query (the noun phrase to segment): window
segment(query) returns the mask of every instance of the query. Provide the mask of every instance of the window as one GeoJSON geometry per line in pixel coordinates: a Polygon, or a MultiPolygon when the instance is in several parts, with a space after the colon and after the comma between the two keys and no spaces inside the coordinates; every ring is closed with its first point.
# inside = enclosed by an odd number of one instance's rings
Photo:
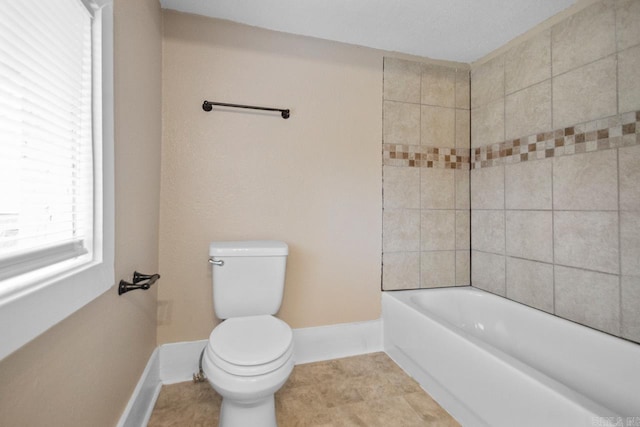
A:
{"type": "Polygon", "coordinates": [[[0,337],[0,359],[104,292],[113,284],[113,160],[112,9],[111,0],[20,0],[0,3],[0,337]]]}

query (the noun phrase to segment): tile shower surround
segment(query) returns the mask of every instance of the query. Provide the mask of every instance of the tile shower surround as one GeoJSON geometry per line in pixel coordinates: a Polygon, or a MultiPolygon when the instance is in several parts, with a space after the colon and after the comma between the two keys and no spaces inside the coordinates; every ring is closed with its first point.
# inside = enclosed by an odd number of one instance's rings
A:
{"type": "MultiPolygon", "coordinates": [[[[636,328],[618,320],[623,312],[631,313],[640,311],[624,299],[620,311],[596,319],[575,309],[575,303],[588,304],[588,298],[577,293],[575,277],[592,288],[592,293],[606,304],[616,306],[621,295],[635,295],[640,271],[640,249],[634,249],[640,239],[640,205],[631,198],[620,195],[620,242],[606,242],[618,236],[617,195],[593,194],[602,201],[599,211],[594,211],[576,201],[561,202],[550,197],[545,201],[532,194],[519,201],[515,199],[518,189],[518,182],[506,183],[504,191],[510,195],[505,207],[505,194],[494,200],[487,196],[473,211],[473,260],[488,267],[474,274],[473,285],[528,305],[627,339],[638,341],[636,328]],[[566,235],[576,233],[577,222],[585,225],[579,233],[590,234],[594,239],[555,248],[566,235]],[[601,253],[593,258],[584,247],[598,245],[615,246],[617,253],[601,253]],[[603,215],[611,217],[612,229],[604,228],[600,220],[603,215]],[[543,242],[533,237],[548,234],[548,241],[543,242]],[[617,294],[618,280],[622,289],[617,294]],[[602,229],[602,236],[595,229],[602,229]]],[[[383,144],[383,162],[385,166],[466,170],[485,170],[500,166],[527,162],[538,168],[538,174],[552,176],[552,165],[543,166],[544,159],[563,158],[588,153],[603,152],[640,145],[640,110],[510,140],[488,146],[468,150],[393,144],[383,144]]],[[[549,187],[547,192],[566,197],[576,197],[577,192],[562,188],[550,178],[548,184],[538,175],[538,184],[549,187]]],[[[628,170],[639,166],[634,158],[621,157],[620,164],[628,170]]],[[[499,175],[498,185],[504,185],[505,172],[499,175]]],[[[627,182],[626,187],[640,187],[640,182],[627,182]]],[[[634,180],[628,175],[621,180],[634,180]]]]}
{"type": "Polygon", "coordinates": [[[470,145],[469,74],[468,69],[389,58],[384,58],[383,138],[383,187],[384,195],[383,234],[383,285],[386,290],[468,285],[470,278],[469,149],[470,145]]]}
{"type": "MultiPolygon", "coordinates": [[[[565,206],[556,204],[556,210],[552,211],[553,196],[546,201],[529,201],[535,206],[528,210],[525,202],[511,202],[504,206],[504,195],[493,205],[490,197],[486,198],[489,204],[474,210],[474,216],[488,215],[498,221],[499,236],[485,236],[485,228],[476,228],[472,245],[474,262],[488,267],[474,274],[474,285],[525,304],[624,338],[639,342],[635,314],[640,310],[631,302],[640,298],[637,282],[640,275],[640,249],[636,248],[640,235],[640,215],[636,214],[640,207],[634,197],[620,196],[620,223],[617,219],[617,204],[611,212],[560,210],[586,208],[575,202],[565,206]],[[531,238],[533,234],[551,234],[548,243],[552,246],[568,233],[575,233],[576,223],[586,224],[582,232],[596,237],[555,250],[551,247],[531,238]],[[585,246],[594,247],[616,236],[620,226],[620,241],[611,243],[618,251],[611,254],[600,254],[591,260],[585,246]],[[591,297],[599,298],[601,304],[619,308],[606,315],[589,314],[575,307],[589,306],[591,297]],[[601,228],[601,215],[611,216],[612,229],[604,228],[603,235],[599,235],[592,227],[601,228]],[[585,295],[576,288],[585,285],[591,288],[590,295],[585,295]],[[525,240],[531,240],[535,246],[528,249],[520,248],[525,240]],[[494,243],[507,246],[496,250],[494,243]],[[575,260],[576,254],[583,259],[575,260]]],[[[383,165],[399,167],[468,170],[493,169],[494,167],[599,152],[640,145],[640,111],[634,111],[523,137],[469,150],[394,144],[383,144],[383,165]]],[[[621,157],[620,163],[628,170],[638,166],[637,160],[621,157]]],[[[610,201],[604,194],[595,195],[603,201],[601,209],[612,210],[610,201]]],[[[640,187],[640,182],[626,182],[626,188],[640,187]]],[[[482,221],[484,225],[496,222],[490,219],[482,221]]],[[[542,173],[552,175],[550,166],[542,173]]],[[[564,191],[556,184],[556,192],[560,194],[564,191]]],[[[634,180],[626,176],[621,176],[621,180],[634,180]]],[[[551,194],[553,183],[549,181],[548,186],[551,194]]],[[[511,195],[516,191],[505,188],[511,195]]]]}
{"type": "MultiPolygon", "coordinates": [[[[447,228],[444,233],[431,233],[424,225],[424,177],[439,177],[430,170],[455,174],[454,195],[455,207],[436,207],[456,210],[456,226],[470,217],[472,232],[472,285],[587,326],[640,343],[640,85],[637,72],[640,66],[640,0],[602,0],[588,6],[473,69],[471,96],[454,108],[471,108],[473,120],[470,131],[461,132],[471,121],[456,123],[456,142],[421,137],[383,139],[384,213],[403,226],[383,227],[383,244],[389,233],[400,231],[403,237],[389,254],[383,245],[383,290],[425,287],[424,272],[444,278],[439,271],[450,268],[451,259],[434,257],[426,264],[418,258],[425,253],[424,232],[447,249],[455,239],[457,252],[458,229],[452,231],[450,222],[430,221],[427,226],[447,228]],[[406,191],[400,184],[408,183],[393,176],[415,176],[419,170],[420,186],[406,191]],[[470,198],[470,205],[459,204],[457,190],[470,198]],[[419,277],[410,273],[417,260],[424,273],[419,277]],[[387,171],[391,171],[392,185],[386,185],[387,171]],[[464,176],[472,188],[464,190],[464,176]],[[465,138],[471,139],[469,146],[460,142],[465,138]],[[395,274],[404,278],[386,281],[395,274]],[[392,207],[401,212],[388,214],[392,207]]],[[[393,63],[389,79],[385,60],[385,101],[424,103],[424,80],[400,75],[403,67],[393,63]]],[[[451,183],[433,178],[426,196],[439,202],[451,199],[451,183]]],[[[411,121],[396,114],[401,129],[411,121]]],[[[407,76],[419,65],[404,65],[407,76]]],[[[411,116],[414,121],[422,119],[415,110],[411,116]]],[[[427,126],[443,126],[432,119],[427,126]]],[[[443,281],[436,286],[452,286],[443,281]]]]}
{"type": "MultiPolygon", "coordinates": [[[[537,33],[473,69],[469,107],[472,111],[471,147],[432,139],[426,152],[424,138],[383,140],[383,170],[419,170],[420,177],[439,175],[424,171],[455,169],[455,191],[470,195],[471,212],[456,211],[456,215],[466,213],[471,217],[472,239],[473,285],[510,299],[630,340],[640,342],[640,153],[639,137],[640,83],[636,75],[640,65],[640,0],[603,0],[587,5],[576,13],[537,33]],[[448,159],[442,155],[444,148],[455,148],[448,159]],[[465,175],[470,189],[462,188],[465,175]]],[[[392,80],[391,91],[395,101],[418,102],[425,85],[409,77],[392,80]]],[[[395,262],[393,274],[406,274],[411,263],[398,246],[388,257],[395,262]]],[[[407,197],[396,182],[384,192],[384,206],[386,210],[388,193],[394,203],[407,197]]],[[[390,231],[405,231],[405,236],[423,236],[424,229],[395,226],[390,231]]],[[[439,186],[445,194],[452,190],[437,179],[429,184],[431,196],[439,186]]],[[[383,252],[383,285],[387,290],[384,271],[387,254],[383,252]]],[[[407,217],[421,223],[405,211],[396,221],[407,217]]],[[[427,266],[438,273],[435,259],[427,266]]],[[[395,66],[391,71],[398,77],[401,67],[395,66]]],[[[390,284],[409,283],[405,280],[392,280],[390,284]]],[[[437,286],[451,286],[441,280],[437,286]]],[[[401,116],[401,127],[408,122],[401,116]]],[[[415,288],[424,286],[424,278],[415,288]]]]}
{"type": "Polygon", "coordinates": [[[471,166],[474,171],[472,182],[472,262],[474,266],[472,285],[587,326],[633,341],[640,342],[640,182],[640,110],[475,149],[471,166]]]}
{"type": "Polygon", "coordinates": [[[629,340],[640,342],[640,187],[640,147],[638,137],[640,97],[640,0],[603,0],[586,5],[577,12],[548,28],[542,28],[526,40],[510,47],[472,70],[472,136],[470,165],[472,210],[472,285],[524,304],[629,340]]]}

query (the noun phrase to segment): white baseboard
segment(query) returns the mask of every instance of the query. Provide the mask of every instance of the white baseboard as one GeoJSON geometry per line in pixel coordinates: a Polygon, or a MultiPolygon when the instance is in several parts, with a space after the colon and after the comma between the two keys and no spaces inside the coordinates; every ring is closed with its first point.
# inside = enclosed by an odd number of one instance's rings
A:
{"type": "MultiPolygon", "coordinates": [[[[207,345],[207,340],[173,343],[160,345],[153,353],[119,422],[117,427],[139,427],[147,424],[162,385],[190,381],[199,368],[199,359],[202,349],[207,345]]],[[[300,364],[383,351],[383,327],[382,318],[371,321],[350,323],[297,329],[293,329],[295,363],[300,364]]]]}
{"type": "Polygon", "coordinates": [[[160,369],[159,348],[156,348],[153,352],[133,393],[117,425],[119,427],[135,427],[146,426],[148,422],[162,385],[160,378],[160,369]]]}
{"type": "Polygon", "coordinates": [[[198,341],[171,343],[159,346],[160,370],[160,379],[163,384],[172,384],[192,380],[193,374],[198,372],[199,368],[199,356],[209,340],[202,340],[198,341]]]}
{"type": "MultiPolygon", "coordinates": [[[[297,329],[293,329],[294,345],[294,359],[296,364],[308,363],[374,352],[383,351],[382,328],[382,318],[372,321],[341,324],[297,329]]],[[[194,373],[198,372],[200,355],[208,340],[184,342],[165,344],[159,347],[160,371],[160,379],[163,384],[171,384],[191,380],[194,373]]]]}
{"type": "Polygon", "coordinates": [[[383,337],[382,318],[372,321],[349,323],[297,329],[293,329],[294,339],[294,356],[296,364],[308,363],[345,357],[369,353],[383,351],[383,337]]]}

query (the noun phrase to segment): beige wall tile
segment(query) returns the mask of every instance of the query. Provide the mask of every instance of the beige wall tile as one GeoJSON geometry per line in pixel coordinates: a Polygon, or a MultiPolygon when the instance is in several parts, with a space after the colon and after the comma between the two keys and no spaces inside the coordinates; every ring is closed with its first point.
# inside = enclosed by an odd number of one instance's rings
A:
{"type": "MultiPolygon", "coordinates": [[[[634,211],[626,212],[620,212],[620,239],[621,261],[621,271],[623,275],[634,276],[640,276],[640,211],[634,211]]],[[[640,311],[640,306],[637,307],[640,311]]]]}
{"type": "Polygon", "coordinates": [[[436,251],[432,252],[421,252],[421,288],[429,288],[449,286],[455,286],[455,251],[436,251]]]}
{"type": "Polygon", "coordinates": [[[507,52],[505,56],[505,91],[508,94],[532,85],[538,83],[551,77],[551,46],[550,42],[551,34],[551,30],[546,30],[540,34],[514,47],[507,52]]]}
{"type": "Polygon", "coordinates": [[[420,234],[421,244],[420,246],[422,251],[428,251],[455,250],[455,211],[451,210],[423,210],[421,213],[421,225],[420,234]]]}
{"type": "Polygon", "coordinates": [[[401,144],[416,145],[420,144],[420,105],[391,101],[385,101],[383,108],[383,142],[390,144],[401,144]]]}
{"type": "Polygon", "coordinates": [[[549,262],[553,262],[553,220],[551,211],[506,211],[506,253],[509,255],[538,261],[549,262]]]}
{"type": "Polygon", "coordinates": [[[455,109],[455,147],[460,148],[469,149],[470,147],[471,132],[470,125],[470,110],[455,109]]]}
{"type": "Polygon", "coordinates": [[[470,209],[470,170],[456,170],[454,174],[455,178],[455,191],[456,201],[455,205],[456,209],[470,209]]]}
{"type": "Polygon", "coordinates": [[[507,257],[506,262],[506,295],[508,298],[538,309],[553,313],[554,303],[554,290],[553,265],[515,258],[507,257]]]}
{"type": "Polygon", "coordinates": [[[455,69],[436,65],[425,65],[422,72],[422,81],[421,88],[422,92],[421,101],[422,104],[446,107],[455,107],[455,79],[456,81],[455,69]]]}
{"type": "Polygon", "coordinates": [[[471,271],[472,281],[472,286],[503,296],[506,294],[505,281],[505,256],[481,252],[473,250],[471,263],[473,267],[471,271]]]}
{"type": "Polygon", "coordinates": [[[617,210],[618,204],[617,160],[615,149],[568,156],[557,157],[553,158],[553,201],[554,209],[567,210],[617,210]]]}
{"type": "Polygon", "coordinates": [[[619,280],[618,276],[599,273],[559,266],[555,266],[555,311],[557,315],[565,318],[619,336],[620,330],[619,280]]]}
{"type": "Polygon", "coordinates": [[[472,209],[504,209],[504,166],[498,166],[489,168],[475,169],[470,172],[471,176],[471,205],[472,209]]]}
{"type": "Polygon", "coordinates": [[[616,19],[617,46],[618,50],[622,50],[640,43],[640,3],[636,0],[616,0],[616,19]]]}
{"type": "Polygon", "coordinates": [[[505,100],[505,133],[506,139],[512,139],[550,130],[552,118],[551,109],[551,80],[547,80],[507,96],[505,100]]]}
{"type": "Polygon", "coordinates": [[[470,251],[456,251],[456,286],[466,286],[470,285],[471,281],[470,274],[470,270],[471,256],[470,251]]]}
{"type": "Polygon", "coordinates": [[[616,56],[610,56],[553,78],[553,127],[558,128],[613,115],[617,113],[616,66],[616,56]]]}
{"type": "Polygon", "coordinates": [[[410,167],[405,167],[383,166],[383,204],[384,208],[420,208],[420,168],[410,167]]]}
{"type": "Polygon", "coordinates": [[[615,52],[615,14],[613,1],[606,0],[595,4],[587,8],[552,27],[551,41],[552,45],[552,56],[553,74],[557,75],[578,67],[615,52]]]}
{"type": "Polygon", "coordinates": [[[420,168],[420,189],[421,205],[422,209],[455,209],[455,170],[448,169],[428,168],[420,168]]]}
{"type": "Polygon", "coordinates": [[[419,288],[420,284],[420,252],[397,252],[395,253],[383,253],[383,273],[382,277],[384,290],[411,289],[419,288]]]}
{"type": "Polygon", "coordinates": [[[465,249],[470,249],[471,240],[470,229],[470,211],[466,210],[456,210],[456,250],[465,249]]]}
{"type": "Polygon", "coordinates": [[[446,147],[455,148],[455,110],[450,108],[427,106],[421,106],[421,144],[433,147],[446,147]]]}
{"type": "Polygon", "coordinates": [[[383,213],[383,253],[392,252],[415,251],[419,250],[420,238],[420,210],[394,209],[385,209],[383,213]]]}
{"type": "Polygon", "coordinates": [[[501,55],[475,68],[471,72],[471,107],[475,108],[483,106],[494,100],[504,97],[504,55],[501,55]]]}
{"type": "Polygon", "coordinates": [[[640,168],[637,166],[640,165],[640,146],[619,148],[620,185],[620,210],[640,210],[640,168]]]}
{"type": "Polygon", "coordinates": [[[552,159],[545,159],[537,161],[517,163],[505,166],[505,173],[506,209],[552,209],[552,159]]]}
{"type": "MultiPolygon", "coordinates": [[[[640,68],[640,46],[639,46],[618,53],[618,89],[619,109],[620,113],[640,110],[640,78],[638,77],[640,68]]],[[[636,24],[640,28],[640,21],[636,24]]]]}
{"type": "Polygon", "coordinates": [[[471,122],[471,147],[474,148],[501,142],[505,140],[504,112],[504,97],[476,109],[472,110],[471,114],[474,118],[471,122]]]}
{"type": "Polygon", "coordinates": [[[472,210],[471,213],[471,243],[472,249],[481,251],[501,254],[505,254],[505,211],[501,210],[472,210]]]}
{"type": "Polygon", "coordinates": [[[470,109],[470,75],[469,70],[457,70],[456,73],[455,96],[455,108],[470,109]]]}
{"type": "Polygon", "coordinates": [[[571,212],[563,211],[554,213],[554,246],[555,262],[559,264],[616,274],[619,270],[618,229],[618,212],[593,212],[581,211],[571,212]]]}
{"type": "Polygon", "coordinates": [[[621,280],[622,304],[622,325],[621,336],[623,337],[640,343],[640,310],[637,308],[640,307],[640,277],[630,277],[622,276],[621,280]]]}
{"type": "Polygon", "coordinates": [[[420,103],[420,88],[421,82],[422,64],[415,62],[394,58],[384,57],[384,63],[383,84],[384,100],[391,100],[415,103],[420,103]]]}

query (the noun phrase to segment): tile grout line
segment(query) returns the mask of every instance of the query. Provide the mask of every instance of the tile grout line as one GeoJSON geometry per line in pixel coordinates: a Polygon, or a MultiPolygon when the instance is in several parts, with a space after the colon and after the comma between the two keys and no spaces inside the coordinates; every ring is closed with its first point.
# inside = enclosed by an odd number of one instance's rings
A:
{"type": "MultiPolygon", "coordinates": [[[[457,186],[456,184],[457,170],[453,170],[453,197],[454,219],[454,263],[453,267],[454,273],[454,280],[453,287],[457,286],[458,282],[457,259],[457,253],[456,251],[458,246],[457,242],[458,234],[458,226],[457,203],[457,186]]],[[[457,90],[458,70],[456,69],[453,74],[454,78],[453,83],[454,88],[453,93],[453,104],[455,108],[457,105],[457,90]]],[[[454,110],[454,128],[453,137],[454,147],[457,148],[457,119],[458,117],[457,110],[454,110]]]]}
{"type": "Polygon", "coordinates": [[[469,244],[469,275],[468,277],[470,286],[473,286],[472,275],[473,262],[472,261],[472,249],[473,251],[472,242],[472,227],[471,220],[472,216],[471,189],[471,181],[472,177],[471,168],[472,139],[472,120],[473,120],[471,112],[471,87],[472,83],[471,78],[471,70],[469,70],[469,74],[468,78],[469,84],[469,128],[469,139],[468,143],[469,157],[469,167],[468,171],[469,175],[468,184],[468,189],[469,217],[469,236],[468,240],[469,244]]]}
{"type": "Polygon", "coordinates": [[[503,224],[504,236],[504,270],[505,274],[504,281],[504,292],[505,298],[507,295],[507,220],[506,197],[506,169],[505,165],[501,165],[503,169],[503,208],[497,211],[502,211],[504,220],[503,224]]]}
{"type": "MultiPolygon", "coordinates": [[[[618,260],[619,264],[618,269],[618,289],[619,331],[618,329],[619,336],[622,336],[623,325],[624,323],[623,318],[624,314],[623,311],[622,282],[622,245],[621,241],[622,235],[621,229],[622,227],[622,219],[620,197],[620,152],[619,148],[616,148],[616,167],[618,210],[618,260]]],[[[614,18],[614,32],[616,73],[615,78],[616,88],[615,92],[616,96],[616,111],[620,116],[620,102],[619,65],[619,51],[620,51],[618,43],[618,5],[614,4],[613,8],[614,18]]]]}
{"type": "MultiPolygon", "coordinates": [[[[552,158],[551,163],[551,205],[552,239],[552,312],[556,315],[556,289],[555,246],[555,220],[554,197],[554,162],[552,158]]],[[[553,72],[553,26],[549,33],[549,44],[550,66],[551,100],[550,111],[550,121],[552,129],[555,128],[554,119],[554,110],[553,106],[554,96],[553,83],[554,79],[553,72]]]]}
{"type": "MultiPolygon", "coordinates": [[[[511,92],[507,92],[505,87],[505,98],[512,95],[523,91],[531,88],[544,82],[548,80],[552,83],[552,79],[562,76],[586,66],[592,65],[593,64],[604,59],[615,56],[620,52],[635,48],[640,44],[636,44],[627,47],[623,49],[620,49],[616,46],[615,50],[611,53],[605,55],[575,67],[571,68],[556,75],[552,72],[550,77],[548,79],[544,79],[528,85],[518,89],[511,92]]],[[[475,110],[486,107],[489,104],[498,100],[499,99],[494,99],[494,100],[486,102],[473,108],[475,110]]],[[[553,62],[553,57],[551,57],[551,61],[553,62]]],[[[447,106],[442,108],[448,108],[447,106]]]]}
{"type": "Polygon", "coordinates": [[[385,59],[383,56],[382,67],[382,105],[382,145],[381,149],[382,159],[382,197],[381,240],[381,258],[380,281],[380,285],[381,291],[384,291],[384,257],[385,253],[384,246],[385,235],[384,230],[385,197],[384,190],[385,176],[384,172],[385,168],[384,161],[384,149],[385,141],[384,132],[385,128],[384,124],[385,98],[385,59]]]}
{"type": "MultiPolygon", "coordinates": [[[[503,223],[504,231],[504,294],[507,298],[507,223],[506,184],[506,165],[501,165],[503,169],[503,199],[504,225],[503,223]]],[[[506,138],[507,116],[506,108],[507,110],[506,101],[506,56],[502,56],[503,80],[503,140],[507,139],[506,138]]]]}
{"type": "Polygon", "coordinates": [[[552,232],[552,312],[556,315],[556,280],[555,275],[556,271],[555,264],[556,261],[555,256],[555,248],[556,244],[555,233],[555,221],[554,198],[554,163],[555,162],[551,161],[551,210],[552,232]]]}
{"type": "Polygon", "coordinates": [[[617,16],[617,4],[614,4],[613,8],[614,18],[614,45],[615,45],[614,49],[615,61],[616,65],[615,67],[616,71],[615,80],[616,86],[615,84],[616,106],[616,112],[620,115],[619,90],[619,72],[618,55],[620,50],[618,44],[618,39],[617,16]]]}
{"type": "Polygon", "coordinates": [[[483,250],[476,249],[477,252],[488,254],[497,255],[502,255],[507,256],[511,258],[538,263],[542,264],[567,268],[605,275],[618,277],[620,275],[616,272],[610,272],[582,267],[573,265],[547,262],[525,257],[513,255],[509,255],[483,250]]]}
{"type": "Polygon", "coordinates": [[[430,104],[422,103],[422,101],[418,102],[414,102],[406,101],[399,100],[385,99],[385,101],[395,103],[407,104],[409,105],[420,106],[433,107],[445,109],[450,110],[462,110],[454,105],[454,107],[450,107],[434,104],[430,104]]]}
{"type": "MultiPolygon", "coordinates": [[[[419,200],[419,231],[418,261],[418,279],[417,288],[422,289],[422,175],[423,173],[422,168],[419,168],[418,180],[419,200]]],[[[422,145],[422,108],[423,110],[422,101],[422,87],[423,67],[421,64],[420,68],[419,103],[420,107],[419,124],[419,141],[421,147],[422,145]]]]}
{"type": "Polygon", "coordinates": [[[617,162],[617,176],[618,216],[618,259],[619,263],[618,270],[619,273],[618,278],[618,289],[619,293],[618,297],[619,311],[619,335],[622,336],[623,324],[624,324],[623,319],[624,314],[623,311],[622,284],[622,244],[621,242],[622,234],[621,230],[622,226],[622,221],[620,191],[620,150],[616,148],[617,154],[616,158],[617,162]]]}

